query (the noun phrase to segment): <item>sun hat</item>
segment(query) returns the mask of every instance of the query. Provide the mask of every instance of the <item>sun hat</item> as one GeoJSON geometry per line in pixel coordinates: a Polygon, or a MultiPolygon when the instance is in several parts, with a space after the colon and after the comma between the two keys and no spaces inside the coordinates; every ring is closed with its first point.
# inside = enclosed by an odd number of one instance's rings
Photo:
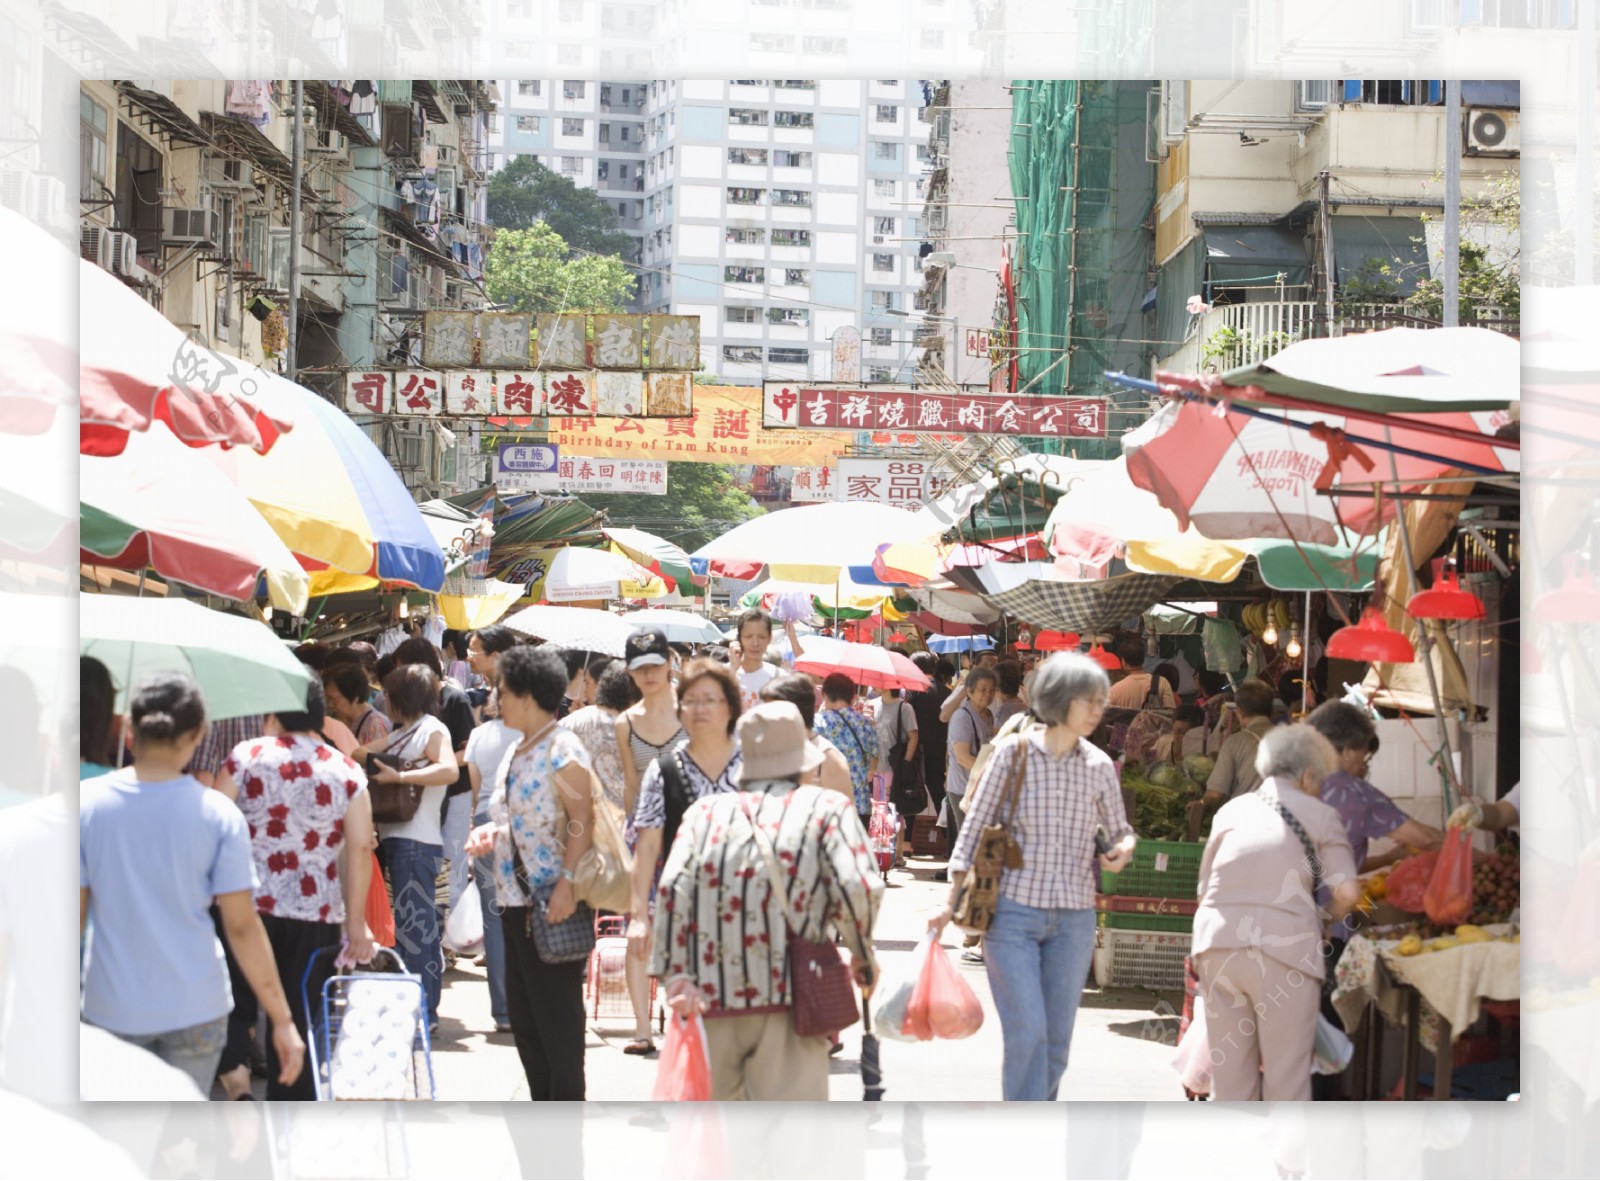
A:
{"type": "Polygon", "coordinates": [[[740,783],[747,784],[763,780],[792,779],[819,766],[823,759],[822,753],[809,742],[809,736],[798,709],[789,701],[763,703],[746,712],[738,721],[737,736],[742,756],[740,783]]]}

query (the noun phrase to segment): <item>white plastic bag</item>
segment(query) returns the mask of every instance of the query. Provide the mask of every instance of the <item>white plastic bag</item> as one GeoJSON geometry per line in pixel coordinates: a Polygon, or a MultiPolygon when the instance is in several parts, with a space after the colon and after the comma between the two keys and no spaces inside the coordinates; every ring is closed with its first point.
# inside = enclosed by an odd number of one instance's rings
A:
{"type": "Polygon", "coordinates": [[[910,969],[905,972],[886,974],[881,971],[872,993],[871,1006],[872,1030],[879,1038],[911,1042],[918,1041],[915,1035],[905,1031],[908,1008],[916,985],[923,956],[919,954],[913,958],[910,969]]]}
{"type": "Polygon", "coordinates": [[[1314,1038],[1313,1073],[1331,1075],[1340,1073],[1347,1067],[1353,1056],[1353,1044],[1347,1035],[1324,1016],[1319,1013],[1314,1038]]]}
{"type": "Polygon", "coordinates": [[[443,939],[444,946],[459,954],[473,953],[481,946],[484,934],[483,913],[480,894],[476,881],[469,881],[447,919],[443,939]]]}
{"type": "Polygon", "coordinates": [[[1190,1092],[1200,1095],[1209,1094],[1211,1089],[1211,1065],[1203,998],[1196,996],[1194,1003],[1193,1018],[1178,1045],[1173,1065],[1179,1074],[1182,1085],[1190,1092]]]}

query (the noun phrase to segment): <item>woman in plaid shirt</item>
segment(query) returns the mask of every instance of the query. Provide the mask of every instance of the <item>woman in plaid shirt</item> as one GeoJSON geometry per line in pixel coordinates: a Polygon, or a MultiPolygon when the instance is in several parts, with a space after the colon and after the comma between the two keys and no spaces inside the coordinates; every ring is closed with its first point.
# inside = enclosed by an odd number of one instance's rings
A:
{"type": "Polygon", "coordinates": [[[1001,878],[999,905],[984,939],[985,968],[1004,1034],[1003,1099],[1054,1101],[1066,1064],[1080,995],[1088,976],[1095,940],[1095,829],[1103,826],[1112,842],[1111,853],[1098,859],[1105,870],[1119,871],[1130,859],[1136,840],[1124,812],[1119,779],[1110,757],[1087,741],[1104,714],[1110,687],[1105,670],[1081,654],[1064,652],[1040,667],[1031,690],[1032,712],[1046,726],[1029,728],[999,744],[975,789],[949,865],[951,901],[929,921],[937,933],[949,922],[985,825],[1008,822],[1001,804],[1020,765],[1022,777],[1015,814],[1008,827],[1022,854],[1021,868],[1008,868],[1001,878]]]}

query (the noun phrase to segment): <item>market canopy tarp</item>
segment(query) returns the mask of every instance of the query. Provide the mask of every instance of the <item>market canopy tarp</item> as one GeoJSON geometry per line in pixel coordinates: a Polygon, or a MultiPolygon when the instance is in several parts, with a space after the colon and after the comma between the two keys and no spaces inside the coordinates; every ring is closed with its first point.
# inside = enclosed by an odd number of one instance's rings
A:
{"type": "Polygon", "coordinates": [[[879,546],[888,543],[917,543],[932,540],[931,526],[919,515],[889,506],[860,501],[809,505],[777,511],[747,521],[697,550],[693,557],[717,563],[765,563],[772,578],[821,584],[831,582],[852,565],[870,564],[879,546]]]}
{"type": "Polygon", "coordinates": [[[1014,618],[1033,625],[1083,633],[1106,632],[1141,614],[1155,603],[1163,600],[1180,579],[1132,573],[1095,581],[1063,581],[1053,578],[1009,575],[1004,581],[985,580],[987,572],[1005,567],[955,569],[950,572],[950,581],[980,595],[986,602],[1014,618]]]}

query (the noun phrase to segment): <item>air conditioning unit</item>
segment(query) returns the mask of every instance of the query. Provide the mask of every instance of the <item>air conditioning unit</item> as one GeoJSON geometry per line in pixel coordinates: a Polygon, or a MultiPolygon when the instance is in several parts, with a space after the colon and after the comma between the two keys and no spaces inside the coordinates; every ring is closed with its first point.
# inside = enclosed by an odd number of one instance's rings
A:
{"type": "Polygon", "coordinates": [[[880,234],[881,235],[874,235],[871,241],[875,244],[883,244],[885,240],[885,236],[880,234]]]}
{"type": "Polygon", "coordinates": [[[32,184],[33,176],[32,172],[24,169],[0,169],[0,205],[23,215],[31,217],[32,184]]]}
{"type": "Polygon", "coordinates": [[[109,236],[112,240],[112,264],[110,269],[116,274],[131,278],[139,277],[141,273],[138,261],[138,239],[134,234],[112,232],[109,236]]]}
{"type": "Polygon", "coordinates": [[[108,271],[114,271],[115,239],[120,236],[113,231],[97,226],[85,224],[80,227],[80,256],[108,271]]]}
{"type": "Polygon", "coordinates": [[[441,193],[448,193],[457,187],[458,181],[456,168],[441,165],[436,171],[436,183],[441,193]]]}
{"type": "Polygon", "coordinates": [[[1520,155],[1519,112],[1514,110],[1470,109],[1466,112],[1465,151],[1467,155],[1512,157],[1520,155]]]}
{"type": "Polygon", "coordinates": [[[340,132],[329,129],[318,133],[314,140],[305,144],[305,150],[310,153],[325,154],[335,154],[342,153],[347,146],[345,138],[340,132]]]}
{"type": "Polygon", "coordinates": [[[213,157],[206,160],[203,172],[205,182],[215,189],[232,190],[254,189],[254,170],[250,163],[235,159],[220,157],[213,157]]]}
{"type": "Polygon", "coordinates": [[[454,165],[458,159],[458,149],[450,145],[439,145],[437,149],[439,166],[454,165]]]}
{"type": "Polygon", "coordinates": [[[218,246],[222,240],[221,215],[209,208],[170,208],[164,210],[165,218],[164,242],[175,243],[202,243],[218,246]]]}
{"type": "Polygon", "coordinates": [[[35,221],[43,225],[52,226],[64,225],[66,221],[66,188],[62,181],[55,177],[36,173],[32,178],[32,215],[35,221]]]}

